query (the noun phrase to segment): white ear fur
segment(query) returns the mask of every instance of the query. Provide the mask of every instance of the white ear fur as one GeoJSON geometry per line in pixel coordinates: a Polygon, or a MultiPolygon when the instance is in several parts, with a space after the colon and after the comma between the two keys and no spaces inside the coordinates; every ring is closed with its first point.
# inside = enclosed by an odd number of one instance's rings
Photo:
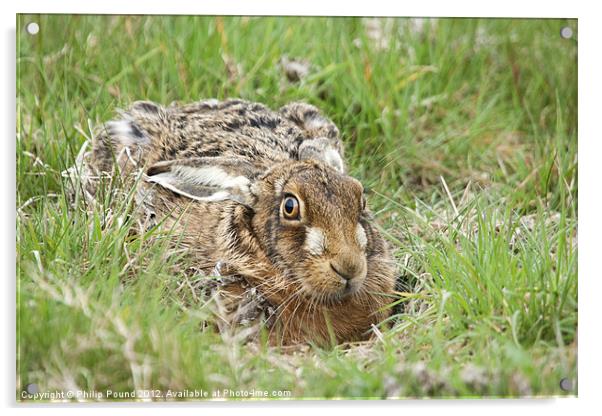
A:
{"type": "Polygon", "coordinates": [[[247,175],[252,171],[251,165],[241,162],[228,159],[209,158],[197,158],[156,163],[147,170],[146,180],[157,184],[178,194],[194,200],[208,202],[230,199],[245,203],[249,200],[251,194],[250,190],[251,180],[247,175]]]}
{"type": "Polygon", "coordinates": [[[305,160],[309,159],[318,160],[324,162],[339,172],[344,173],[345,169],[344,163],[340,153],[333,145],[330,139],[322,137],[303,141],[299,148],[299,160],[305,160]]]}
{"type": "Polygon", "coordinates": [[[175,174],[179,176],[184,180],[196,184],[200,184],[210,186],[214,186],[222,188],[240,188],[238,189],[248,188],[250,181],[249,179],[243,176],[232,176],[219,167],[215,166],[198,167],[182,166],[175,166],[172,170],[175,174]]]}
{"type": "Polygon", "coordinates": [[[179,185],[179,179],[174,175],[170,173],[162,173],[148,178],[146,181],[155,183],[178,194],[194,200],[207,202],[224,200],[229,198],[232,195],[226,191],[219,190],[206,196],[200,196],[198,193],[190,192],[183,186],[179,185]]]}
{"type": "Polygon", "coordinates": [[[150,139],[144,134],[128,114],[121,114],[124,118],[106,123],[106,127],[114,141],[118,142],[124,146],[146,145],[150,143],[150,139]]]}

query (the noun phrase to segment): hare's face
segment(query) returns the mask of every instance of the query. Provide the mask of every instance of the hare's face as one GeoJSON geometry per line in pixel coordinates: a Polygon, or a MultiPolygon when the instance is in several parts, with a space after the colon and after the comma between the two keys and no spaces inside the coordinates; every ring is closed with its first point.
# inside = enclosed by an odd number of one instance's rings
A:
{"type": "Polygon", "coordinates": [[[293,288],[312,298],[322,302],[330,302],[344,299],[360,291],[366,282],[368,269],[367,250],[370,246],[365,198],[362,185],[357,180],[315,162],[297,162],[288,164],[283,170],[267,177],[258,196],[258,206],[255,224],[265,236],[267,254],[283,272],[293,288]]]}

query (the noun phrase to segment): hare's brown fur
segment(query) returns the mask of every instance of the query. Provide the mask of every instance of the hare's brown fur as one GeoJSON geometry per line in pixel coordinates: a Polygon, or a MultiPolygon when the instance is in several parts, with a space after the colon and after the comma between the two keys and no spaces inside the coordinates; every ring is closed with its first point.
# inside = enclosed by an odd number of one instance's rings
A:
{"type": "Polygon", "coordinates": [[[363,188],[359,182],[346,174],[337,127],[308,104],[292,103],[275,113],[262,105],[238,100],[219,102],[212,100],[181,106],[162,107],[150,102],[137,102],[118,120],[107,123],[104,130],[96,137],[90,162],[97,171],[111,171],[116,163],[124,176],[141,167],[145,175],[141,187],[143,203],[168,226],[177,226],[198,267],[210,275],[218,263],[226,264],[227,274],[241,276],[241,285],[231,284],[227,290],[238,296],[249,286],[258,291],[274,308],[275,321],[270,328],[277,341],[287,343],[311,341],[323,343],[334,337],[338,343],[366,339],[372,327],[388,317],[386,306],[394,286],[394,271],[387,245],[372,224],[371,214],[363,205],[363,188]],[[292,196],[299,202],[300,217],[292,220],[283,216],[283,198],[292,196]]]}

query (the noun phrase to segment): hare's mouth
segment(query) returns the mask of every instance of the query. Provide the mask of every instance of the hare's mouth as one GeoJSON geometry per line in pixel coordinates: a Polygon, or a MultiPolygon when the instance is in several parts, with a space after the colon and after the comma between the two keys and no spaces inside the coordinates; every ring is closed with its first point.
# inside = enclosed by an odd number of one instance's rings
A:
{"type": "Polygon", "coordinates": [[[347,279],[339,278],[343,280],[338,280],[336,285],[326,287],[322,285],[315,287],[308,287],[306,286],[304,291],[310,302],[331,306],[341,303],[349,299],[360,289],[362,282],[357,279],[347,279]]]}
{"type": "Polygon", "coordinates": [[[332,305],[346,301],[360,290],[366,278],[366,267],[350,267],[348,263],[332,261],[327,260],[311,266],[304,273],[300,273],[295,277],[300,284],[300,290],[308,302],[315,304],[332,305]]]}

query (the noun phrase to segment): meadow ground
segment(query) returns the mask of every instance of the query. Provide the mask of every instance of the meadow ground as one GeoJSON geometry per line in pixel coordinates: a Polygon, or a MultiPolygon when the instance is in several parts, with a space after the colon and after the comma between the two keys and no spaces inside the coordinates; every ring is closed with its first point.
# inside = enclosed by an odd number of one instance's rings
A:
{"type": "Polygon", "coordinates": [[[133,389],[166,390],[263,390],[296,398],[454,396],[576,395],[577,279],[577,22],[573,20],[383,20],[340,18],[101,17],[97,16],[18,16],[17,156],[17,398],[30,382],[41,390],[129,391],[133,389]],[[94,126],[113,117],[115,110],[141,98],[167,103],[212,98],[240,97],[276,108],[292,100],[304,100],[321,108],[340,127],[351,173],[371,189],[369,204],[394,251],[402,286],[395,300],[395,315],[380,327],[374,341],[351,346],[279,350],[260,343],[242,344],[237,337],[199,329],[212,312],[193,291],[195,281],[185,272],[184,260],[165,247],[164,239],[130,235],[128,194],[90,206],[67,197],[61,171],[70,166],[94,126]],[[303,59],[301,79],[286,73],[286,59],[303,59]],[[39,22],[40,32],[32,37],[23,28],[30,21],[39,22]],[[559,36],[562,27],[574,30],[570,40],[559,36]],[[567,392],[559,387],[563,377],[572,385],[567,392]]]}

